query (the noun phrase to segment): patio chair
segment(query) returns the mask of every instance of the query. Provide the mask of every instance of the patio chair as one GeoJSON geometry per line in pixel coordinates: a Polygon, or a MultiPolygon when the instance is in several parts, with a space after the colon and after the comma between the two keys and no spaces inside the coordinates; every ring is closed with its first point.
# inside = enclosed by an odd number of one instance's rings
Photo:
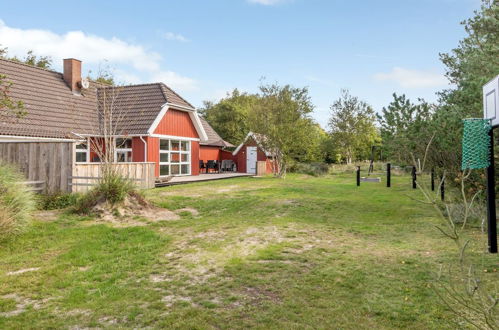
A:
{"type": "Polygon", "coordinates": [[[210,168],[211,169],[215,172],[219,173],[219,164],[214,160],[208,160],[206,167],[206,173],[209,173],[210,168]]]}
{"type": "Polygon", "coordinates": [[[204,160],[199,160],[199,168],[200,174],[204,168],[205,172],[207,171],[206,164],[202,161],[204,160]]]}
{"type": "Polygon", "coordinates": [[[234,162],[231,160],[223,160],[222,163],[222,170],[225,172],[233,172],[234,170],[234,162]]]}

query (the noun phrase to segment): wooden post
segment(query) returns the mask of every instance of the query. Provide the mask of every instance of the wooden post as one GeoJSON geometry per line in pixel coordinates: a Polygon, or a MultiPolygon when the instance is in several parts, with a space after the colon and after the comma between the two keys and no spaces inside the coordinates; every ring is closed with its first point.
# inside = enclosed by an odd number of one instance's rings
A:
{"type": "Polygon", "coordinates": [[[498,253],[497,238],[497,231],[496,208],[495,201],[496,197],[495,190],[495,174],[494,151],[494,140],[493,129],[489,130],[490,143],[489,147],[490,149],[490,163],[488,168],[487,166],[487,214],[488,236],[488,248],[490,253],[498,253]]]}
{"type": "Polygon", "coordinates": [[[387,184],[386,182],[387,187],[391,187],[391,164],[389,163],[387,163],[387,174],[386,172],[387,178],[387,184]]]}
{"type": "Polygon", "coordinates": [[[360,186],[360,166],[357,167],[356,176],[356,180],[357,186],[360,186]]]}
{"type": "Polygon", "coordinates": [[[413,166],[412,171],[412,188],[415,189],[417,188],[416,181],[417,179],[416,168],[417,167],[413,166]]]}

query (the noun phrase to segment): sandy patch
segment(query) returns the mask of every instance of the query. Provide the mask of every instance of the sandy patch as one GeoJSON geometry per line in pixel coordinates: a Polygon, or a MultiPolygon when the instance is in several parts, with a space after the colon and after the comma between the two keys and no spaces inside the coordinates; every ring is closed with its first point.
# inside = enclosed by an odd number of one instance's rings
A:
{"type": "Polygon", "coordinates": [[[192,298],[187,296],[168,295],[167,295],[162,298],[162,302],[164,302],[167,307],[171,307],[174,304],[178,302],[185,302],[190,303],[192,302],[192,298]]]}
{"type": "Polygon", "coordinates": [[[22,269],[15,271],[8,272],[6,275],[10,275],[9,276],[22,274],[28,272],[38,271],[41,268],[37,267],[34,267],[36,268],[30,268],[22,269]]]}
{"type": "MultiPolygon", "coordinates": [[[[192,284],[203,283],[215,276],[221,274],[225,266],[231,259],[238,258],[244,259],[254,255],[257,251],[270,245],[285,242],[296,244],[296,249],[288,249],[284,252],[299,254],[314,248],[315,244],[306,244],[310,237],[289,236],[289,232],[295,230],[290,228],[280,228],[276,226],[265,226],[263,227],[250,227],[237,234],[214,230],[193,234],[185,233],[188,237],[184,240],[175,242],[176,249],[163,256],[169,261],[169,265],[175,275],[159,274],[151,275],[150,281],[154,283],[174,280],[171,277],[185,277],[192,284]],[[206,248],[210,242],[213,242],[213,248],[206,248]]],[[[328,244],[321,241],[321,246],[328,244]]],[[[284,264],[290,262],[283,259],[284,264]]]]}
{"type": "Polygon", "coordinates": [[[212,198],[219,194],[236,193],[238,192],[255,191],[267,188],[272,186],[268,185],[264,186],[258,185],[259,186],[243,184],[245,185],[231,185],[216,187],[205,187],[207,186],[199,187],[182,187],[184,188],[168,191],[163,191],[157,194],[157,195],[166,197],[171,196],[179,196],[195,198],[212,198]]]}
{"type": "Polygon", "coordinates": [[[92,213],[97,215],[96,222],[105,222],[114,226],[117,227],[144,226],[151,222],[180,220],[180,216],[176,213],[164,208],[156,207],[136,196],[128,196],[123,203],[115,206],[105,202],[99,203],[92,208],[92,213]]]}
{"type": "Polygon", "coordinates": [[[23,297],[14,293],[2,296],[0,298],[5,299],[14,300],[16,304],[15,308],[13,310],[6,312],[0,312],[0,316],[7,317],[11,317],[16,316],[26,311],[30,307],[36,310],[42,308],[46,302],[47,302],[53,298],[49,298],[41,300],[35,300],[23,297]]]}

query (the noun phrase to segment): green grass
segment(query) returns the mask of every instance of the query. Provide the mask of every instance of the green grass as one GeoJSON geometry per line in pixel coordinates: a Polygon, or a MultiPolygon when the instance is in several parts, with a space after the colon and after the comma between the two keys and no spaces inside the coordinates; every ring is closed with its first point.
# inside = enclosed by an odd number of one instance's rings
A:
{"type": "MultiPolygon", "coordinates": [[[[55,221],[37,220],[28,232],[0,246],[0,328],[114,327],[118,328],[169,327],[198,329],[205,328],[381,328],[440,329],[455,328],[455,317],[442,305],[430,286],[440,265],[455,258],[455,247],[434,228],[439,222],[431,208],[410,198],[420,198],[419,193],[410,189],[409,177],[394,177],[393,189],[386,189],[383,184],[365,183],[359,188],[355,186],[353,174],[315,178],[303,175],[290,175],[284,180],[269,178],[243,178],[162,188],[149,191],[145,195],[157,205],[171,210],[196,209],[199,214],[184,210],[178,212],[182,219],[173,221],[145,222],[144,226],[118,228],[96,222],[92,219],[63,214],[55,221]],[[13,275],[7,273],[31,268],[36,269],[13,275]],[[16,316],[7,313],[18,310],[16,316]]],[[[494,259],[485,259],[492,266],[494,259]]]]}

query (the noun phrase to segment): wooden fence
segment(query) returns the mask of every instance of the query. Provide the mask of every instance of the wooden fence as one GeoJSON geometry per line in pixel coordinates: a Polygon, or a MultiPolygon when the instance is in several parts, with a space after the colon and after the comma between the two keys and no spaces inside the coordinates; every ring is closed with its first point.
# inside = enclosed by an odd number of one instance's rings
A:
{"type": "Polygon", "coordinates": [[[256,175],[258,176],[262,176],[266,175],[267,171],[267,162],[265,161],[257,161],[257,168],[256,175]]]}
{"type": "MultiPolygon", "coordinates": [[[[151,162],[145,163],[117,163],[113,164],[121,175],[135,182],[140,189],[155,188],[155,163],[151,162]]],[[[101,170],[102,166],[98,163],[87,163],[85,164],[75,164],[73,168],[73,173],[68,179],[73,192],[84,192],[89,190],[92,186],[96,185],[97,181],[101,178],[101,170]]]]}
{"type": "Polygon", "coordinates": [[[73,144],[70,142],[0,142],[0,160],[15,165],[25,176],[27,181],[32,182],[44,182],[44,192],[70,191],[68,184],[68,179],[72,174],[73,144]]]}

